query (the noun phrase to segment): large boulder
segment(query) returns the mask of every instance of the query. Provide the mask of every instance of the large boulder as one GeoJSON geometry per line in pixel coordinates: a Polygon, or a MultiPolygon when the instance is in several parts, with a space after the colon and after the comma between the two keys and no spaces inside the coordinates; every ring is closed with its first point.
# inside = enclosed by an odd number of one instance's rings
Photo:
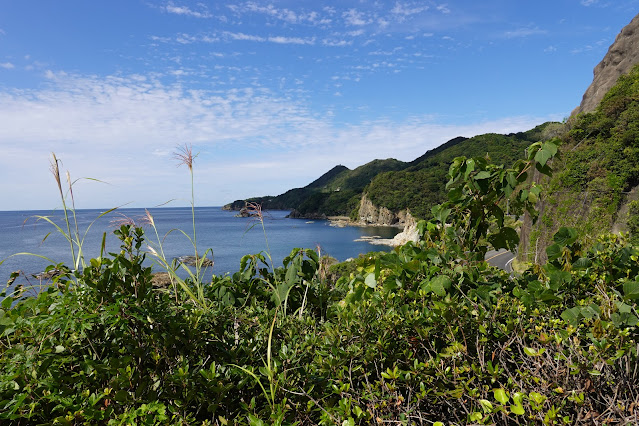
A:
{"type": "Polygon", "coordinates": [[[592,112],[597,106],[603,98],[606,93],[612,88],[620,76],[628,73],[635,64],[639,63],[639,15],[637,15],[618,35],[601,62],[593,69],[594,76],[593,81],[584,94],[581,104],[572,112],[572,116],[586,112],[592,112]]]}

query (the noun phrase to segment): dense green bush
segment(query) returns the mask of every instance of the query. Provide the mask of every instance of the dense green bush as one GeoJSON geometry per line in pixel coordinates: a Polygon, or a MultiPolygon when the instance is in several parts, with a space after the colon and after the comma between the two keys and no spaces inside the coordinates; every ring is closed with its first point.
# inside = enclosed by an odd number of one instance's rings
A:
{"type": "Polygon", "coordinates": [[[553,166],[557,172],[549,182],[541,208],[547,217],[534,231],[527,247],[522,247],[522,252],[527,252],[529,259],[537,257],[543,260],[543,249],[560,227],[574,227],[586,239],[593,240],[602,232],[617,229],[626,229],[634,234],[632,238],[637,241],[637,228],[634,224],[634,215],[619,214],[625,210],[622,206],[632,200],[639,185],[639,109],[639,67],[635,67],[631,72],[620,77],[615,85],[605,96],[595,111],[576,116],[569,121],[570,131],[562,137],[562,155],[553,166]]]}
{"type": "Polygon", "coordinates": [[[456,158],[449,172],[449,201],[433,209],[433,221],[420,223],[423,241],[330,268],[313,250],[296,249],[276,268],[266,253],[244,256],[237,274],[213,278],[197,299],[179,286],[166,290],[152,287],[151,269],[143,266],[143,231],[127,225],[116,231],[122,242],[121,252],[93,260],[82,272],[66,271],[36,297],[25,297],[20,291],[6,296],[0,312],[0,419],[16,424],[337,424],[508,424],[638,423],[637,304],[639,297],[639,250],[617,236],[600,237],[592,247],[581,247],[574,230],[561,228],[547,250],[549,262],[514,276],[487,266],[480,256],[487,248],[514,247],[518,239],[504,219],[499,200],[509,196],[515,208],[532,209],[540,188],[522,184],[531,170],[549,173],[548,163],[556,151],[554,142],[536,143],[511,169],[492,165],[481,158],[456,158]]]}

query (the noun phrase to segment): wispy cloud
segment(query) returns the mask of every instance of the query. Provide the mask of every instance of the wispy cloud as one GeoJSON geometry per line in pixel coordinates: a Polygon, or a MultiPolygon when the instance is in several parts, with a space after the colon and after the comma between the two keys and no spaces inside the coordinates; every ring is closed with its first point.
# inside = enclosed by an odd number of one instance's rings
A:
{"type": "Polygon", "coordinates": [[[346,24],[352,26],[363,26],[369,24],[374,21],[369,18],[362,12],[358,11],[355,9],[350,9],[342,13],[342,17],[344,18],[346,24]]]}
{"type": "Polygon", "coordinates": [[[593,44],[585,45],[585,46],[572,49],[571,52],[573,54],[578,54],[592,51],[596,49],[600,49],[604,48],[609,44],[609,40],[605,39],[601,39],[599,40],[593,44]]]}
{"type": "Polygon", "coordinates": [[[581,0],[580,4],[587,7],[598,3],[600,1],[598,0],[581,0]]]}
{"type": "Polygon", "coordinates": [[[200,11],[194,10],[186,6],[178,6],[171,2],[170,2],[162,9],[171,14],[187,16],[198,18],[211,18],[212,16],[205,8],[202,4],[197,4],[204,10],[200,11]]]}
{"type": "Polygon", "coordinates": [[[505,32],[504,35],[507,38],[524,38],[537,35],[543,35],[549,32],[540,28],[536,26],[535,27],[529,26],[531,27],[523,27],[510,31],[505,32]]]}
{"type": "Polygon", "coordinates": [[[250,41],[263,42],[267,40],[266,38],[260,36],[250,35],[239,32],[231,32],[227,31],[223,33],[223,34],[231,39],[235,40],[250,41]]]}
{"type": "Polygon", "coordinates": [[[395,6],[390,10],[391,14],[398,15],[401,22],[407,17],[418,14],[428,10],[429,6],[422,3],[409,3],[396,1],[395,6]]]}
{"type": "Polygon", "coordinates": [[[9,69],[14,69],[15,67],[16,66],[12,63],[10,62],[6,62],[4,63],[0,63],[0,68],[9,69]]]}
{"type": "Polygon", "coordinates": [[[451,13],[451,10],[449,9],[447,4],[441,4],[436,7],[437,10],[444,14],[448,14],[451,13]]]}
{"type": "Polygon", "coordinates": [[[349,46],[353,44],[353,42],[349,40],[339,40],[326,39],[322,40],[322,45],[330,47],[344,47],[349,46]]]}
{"type": "Polygon", "coordinates": [[[251,1],[242,3],[231,5],[227,5],[227,8],[238,15],[251,13],[256,14],[260,14],[269,18],[284,22],[290,24],[305,24],[323,26],[329,25],[333,20],[316,11],[309,11],[299,10],[295,11],[287,8],[278,8],[271,4],[265,5],[251,1]]]}
{"type": "Polygon", "coordinates": [[[275,43],[282,44],[287,44],[308,45],[315,45],[315,39],[309,39],[294,37],[272,36],[274,37],[268,37],[268,41],[275,43]]]}

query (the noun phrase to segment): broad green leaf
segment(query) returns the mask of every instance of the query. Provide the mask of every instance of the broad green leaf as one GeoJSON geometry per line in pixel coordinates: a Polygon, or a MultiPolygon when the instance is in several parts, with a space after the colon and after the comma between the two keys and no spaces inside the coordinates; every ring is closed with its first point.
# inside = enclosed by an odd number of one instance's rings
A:
{"type": "Polygon", "coordinates": [[[365,281],[366,286],[371,287],[369,288],[374,288],[377,286],[377,282],[375,278],[375,274],[374,273],[370,273],[366,276],[365,281]]]}
{"type": "Polygon", "coordinates": [[[542,148],[543,149],[539,149],[535,155],[535,160],[536,162],[541,164],[542,166],[546,164],[549,159],[553,156],[552,152],[546,149],[542,148]]]}
{"type": "Polygon", "coordinates": [[[437,295],[441,297],[445,296],[447,290],[451,287],[452,281],[448,276],[440,275],[431,280],[430,285],[433,292],[437,295]]]}
{"type": "Polygon", "coordinates": [[[633,300],[639,299],[639,282],[632,281],[628,281],[623,284],[624,299],[633,300]]]}
{"type": "Polygon", "coordinates": [[[510,406],[510,410],[513,414],[520,415],[524,415],[525,413],[525,411],[522,405],[512,405],[510,406]]]}
{"type": "Polygon", "coordinates": [[[542,149],[543,149],[549,152],[552,156],[556,155],[558,151],[558,146],[553,143],[549,141],[547,141],[542,145],[542,149]]]}
{"type": "Polygon", "coordinates": [[[589,258],[585,257],[580,257],[578,260],[573,263],[573,268],[576,269],[586,269],[592,266],[592,262],[589,258]]]}
{"type": "Polygon", "coordinates": [[[448,196],[449,200],[454,202],[459,200],[462,196],[463,191],[462,188],[457,188],[453,189],[448,192],[448,196]]]}
{"type": "Polygon", "coordinates": [[[537,357],[535,356],[540,356],[545,352],[545,348],[541,348],[537,349],[525,347],[524,348],[525,355],[537,357]]]}
{"type": "Polygon", "coordinates": [[[298,262],[294,261],[292,264],[288,265],[288,267],[286,273],[285,280],[289,286],[293,286],[298,280],[299,266],[298,262]]]}
{"type": "Polygon", "coordinates": [[[562,253],[562,247],[558,244],[552,244],[546,248],[546,251],[548,258],[549,261],[552,261],[560,257],[562,253]]]}
{"type": "Polygon", "coordinates": [[[513,228],[509,227],[502,227],[499,233],[493,234],[488,237],[489,241],[496,250],[503,248],[508,249],[512,249],[516,247],[519,242],[519,237],[517,233],[513,228]]]}
{"type": "Polygon", "coordinates": [[[503,405],[507,404],[510,398],[507,394],[504,389],[500,388],[498,389],[494,389],[494,394],[495,400],[502,404],[503,405]]]}
{"type": "Polygon", "coordinates": [[[575,229],[566,227],[561,227],[557,233],[553,237],[553,241],[561,246],[567,246],[574,243],[578,237],[577,231],[575,229]]]}
{"type": "Polygon", "coordinates": [[[483,399],[480,399],[479,402],[481,405],[484,412],[488,413],[492,412],[493,408],[493,406],[491,402],[487,400],[483,399]]]}
{"type": "Polygon", "coordinates": [[[567,309],[561,314],[561,318],[568,323],[574,327],[574,326],[578,325],[581,315],[581,311],[578,307],[574,307],[572,308],[567,309]]]}
{"type": "Polygon", "coordinates": [[[475,180],[483,180],[489,178],[490,178],[491,174],[490,172],[486,171],[481,171],[474,176],[475,180]]]}

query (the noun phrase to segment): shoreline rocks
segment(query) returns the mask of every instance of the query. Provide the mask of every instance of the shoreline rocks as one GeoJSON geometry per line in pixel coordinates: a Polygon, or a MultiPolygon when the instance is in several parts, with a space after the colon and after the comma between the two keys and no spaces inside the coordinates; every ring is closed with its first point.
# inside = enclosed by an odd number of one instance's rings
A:
{"type": "Polygon", "coordinates": [[[214,266],[214,260],[207,258],[202,258],[191,255],[187,255],[185,256],[181,256],[176,258],[178,262],[188,266],[196,266],[201,261],[201,267],[210,267],[214,266]]]}

